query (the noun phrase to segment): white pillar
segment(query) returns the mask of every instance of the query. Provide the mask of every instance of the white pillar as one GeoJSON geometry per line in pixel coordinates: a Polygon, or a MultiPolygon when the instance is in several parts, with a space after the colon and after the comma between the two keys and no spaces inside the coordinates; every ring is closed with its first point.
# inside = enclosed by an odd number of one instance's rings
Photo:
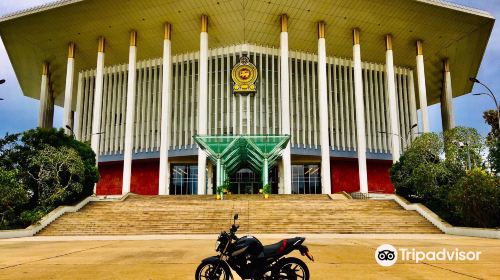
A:
{"type": "Polygon", "coordinates": [[[74,129],[72,121],[72,97],[73,91],[74,69],[74,63],[75,43],[71,42],[68,47],[68,54],[67,67],[66,80],[64,100],[63,124],[63,127],[67,135],[71,135],[73,133],[74,129]],[[70,127],[71,129],[67,128],[70,127]]]}
{"type": "MultiPolygon", "coordinates": [[[[208,99],[207,95],[208,85],[208,16],[202,14],[201,21],[200,46],[199,63],[199,87],[198,130],[198,135],[207,135],[207,115],[208,99]]],[[[198,194],[201,195],[205,194],[206,178],[206,155],[202,149],[198,147],[198,194]]]]}
{"type": "Polygon", "coordinates": [[[359,174],[360,186],[360,193],[368,193],[367,171],[366,162],[366,138],[365,125],[364,98],[362,76],[361,54],[360,47],[360,30],[356,28],[353,31],[353,49],[354,71],[355,95],[355,104],[357,135],[357,150],[359,174]]]}
{"type": "Polygon", "coordinates": [[[451,77],[449,62],[447,58],[443,62],[443,66],[444,70],[443,77],[444,81],[443,84],[443,88],[441,98],[441,107],[442,119],[443,131],[449,130],[455,128],[455,123],[454,116],[452,98],[453,100],[451,77]]]}
{"type": "Polygon", "coordinates": [[[101,118],[102,104],[103,84],[104,64],[105,38],[100,36],[98,46],[97,66],[96,70],[95,87],[94,99],[92,121],[91,149],[95,152],[96,156],[96,163],[98,162],[99,154],[100,140],[102,132],[101,129],[101,118]]]}
{"type": "Polygon", "coordinates": [[[172,79],[171,81],[172,74],[171,71],[172,67],[171,50],[171,25],[167,22],[164,27],[163,58],[162,86],[161,123],[160,157],[159,186],[159,195],[169,195],[169,178],[170,172],[168,160],[168,152],[170,144],[169,137],[170,139],[170,104],[172,79]]]}
{"type": "Polygon", "coordinates": [[[423,43],[419,39],[416,43],[417,57],[416,55],[417,76],[419,95],[419,100],[422,120],[422,129],[424,133],[429,132],[429,122],[427,108],[426,84],[425,77],[424,61],[423,54],[423,43]]]}
{"type": "Polygon", "coordinates": [[[320,131],[321,159],[321,176],[322,190],[323,194],[331,194],[330,159],[329,125],[328,118],[328,100],[327,85],[326,62],[325,28],[325,23],[321,21],[318,25],[318,83],[319,105],[320,131]]]}
{"type": "Polygon", "coordinates": [[[137,35],[136,31],[132,31],[130,34],[129,60],[128,69],[127,94],[126,101],[126,110],[124,154],[124,163],[122,187],[122,194],[130,193],[130,188],[132,168],[133,142],[134,137],[135,117],[136,79],[136,67],[137,45],[137,35]]]}
{"type": "Polygon", "coordinates": [[[396,95],[396,89],[394,67],[393,59],[392,42],[392,35],[388,34],[386,37],[386,74],[387,84],[389,109],[390,125],[390,132],[392,147],[391,153],[392,155],[393,163],[398,162],[400,155],[400,143],[399,124],[397,108],[396,95]]]}
{"type": "Polygon", "coordinates": [[[38,123],[38,127],[43,128],[45,128],[47,115],[47,102],[49,90],[48,87],[48,77],[49,65],[46,61],[43,65],[42,70],[41,82],[40,91],[40,103],[39,110],[38,123]]]}
{"type": "MultiPolygon", "coordinates": [[[[288,38],[288,17],[284,13],[281,17],[280,51],[280,70],[281,80],[280,84],[281,88],[281,104],[282,112],[281,110],[282,129],[281,134],[290,135],[290,118],[289,76],[289,61],[288,38]]],[[[282,152],[284,185],[284,194],[291,194],[291,145],[290,141],[282,152]]]]}

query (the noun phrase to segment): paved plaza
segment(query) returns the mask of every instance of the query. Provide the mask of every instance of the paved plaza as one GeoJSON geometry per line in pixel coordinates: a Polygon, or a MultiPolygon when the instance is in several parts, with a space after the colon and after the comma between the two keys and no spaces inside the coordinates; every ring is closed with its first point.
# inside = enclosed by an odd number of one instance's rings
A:
{"type": "MultiPolygon", "coordinates": [[[[61,238],[55,237],[38,237],[0,241],[0,279],[193,279],[196,267],[203,258],[214,254],[215,236],[199,235],[186,236],[72,237],[61,238]]],[[[491,279],[500,279],[500,240],[438,235],[310,235],[306,241],[316,259],[314,263],[306,261],[311,271],[311,279],[491,279]],[[426,261],[417,264],[413,261],[399,261],[392,267],[383,267],[377,264],[374,257],[375,250],[380,244],[391,244],[397,248],[414,248],[421,251],[442,250],[481,251],[480,261],[426,261]]],[[[280,236],[276,235],[262,236],[265,245],[277,241],[280,236]]]]}

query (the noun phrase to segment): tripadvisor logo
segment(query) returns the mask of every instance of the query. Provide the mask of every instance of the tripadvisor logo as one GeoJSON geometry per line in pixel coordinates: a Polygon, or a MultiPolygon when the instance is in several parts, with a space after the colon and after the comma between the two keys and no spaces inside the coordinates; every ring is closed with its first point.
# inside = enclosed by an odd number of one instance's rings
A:
{"type": "Polygon", "coordinates": [[[463,251],[456,248],[449,250],[450,249],[445,249],[430,251],[420,251],[413,248],[401,248],[397,249],[393,246],[389,244],[383,244],[378,247],[375,252],[375,260],[379,265],[387,267],[394,265],[398,260],[419,263],[429,261],[478,261],[482,252],[478,251],[463,251]]]}

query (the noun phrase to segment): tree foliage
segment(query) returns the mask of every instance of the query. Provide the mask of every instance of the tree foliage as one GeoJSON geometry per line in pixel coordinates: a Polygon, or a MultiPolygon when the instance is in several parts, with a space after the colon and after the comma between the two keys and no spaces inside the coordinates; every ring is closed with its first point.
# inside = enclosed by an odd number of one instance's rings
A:
{"type": "Polygon", "coordinates": [[[397,193],[411,201],[423,203],[441,217],[454,225],[477,226],[500,226],[500,219],[485,207],[485,205],[499,205],[500,196],[491,194],[495,193],[500,194],[500,183],[495,177],[480,177],[476,171],[467,172],[469,160],[473,170],[482,170],[486,174],[481,154],[485,147],[484,142],[476,130],[471,128],[458,127],[440,135],[433,133],[426,133],[417,138],[394,165],[391,169],[391,179],[397,193]],[[476,210],[473,215],[465,210],[472,208],[476,210]],[[480,179],[490,178],[494,178],[480,183],[480,179]],[[460,142],[468,144],[461,147],[460,142]]]}
{"type": "MultiPolygon", "coordinates": [[[[8,174],[15,174],[15,178],[18,185],[9,187],[13,189],[21,187],[26,195],[26,200],[19,200],[14,209],[16,219],[11,219],[10,225],[3,225],[3,228],[16,227],[23,227],[35,222],[59,205],[73,204],[92,194],[94,185],[99,177],[96,166],[95,154],[87,144],[76,141],[73,137],[66,135],[63,130],[47,129],[33,129],[20,134],[8,135],[0,140],[0,169],[13,173],[0,174],[8,182],[8,174]]],[[[1,208],[8,206],[2,202],[1,208]]]]}

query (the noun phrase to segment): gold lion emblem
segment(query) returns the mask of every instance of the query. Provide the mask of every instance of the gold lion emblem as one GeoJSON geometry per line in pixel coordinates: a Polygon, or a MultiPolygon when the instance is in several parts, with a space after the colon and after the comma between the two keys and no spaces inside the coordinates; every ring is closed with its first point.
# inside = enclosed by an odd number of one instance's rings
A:
{"type": "Polygon", "coordinates": [[[233,88],[233,92],[236,93],[246,94],[255,93],[256,89],[255,82],[257,78],[257,69],[254,64],[252,64],[247,56],[242,56],[237,64],[233,66],[232,74],[232,78],[234,83],[233,88]]]}

